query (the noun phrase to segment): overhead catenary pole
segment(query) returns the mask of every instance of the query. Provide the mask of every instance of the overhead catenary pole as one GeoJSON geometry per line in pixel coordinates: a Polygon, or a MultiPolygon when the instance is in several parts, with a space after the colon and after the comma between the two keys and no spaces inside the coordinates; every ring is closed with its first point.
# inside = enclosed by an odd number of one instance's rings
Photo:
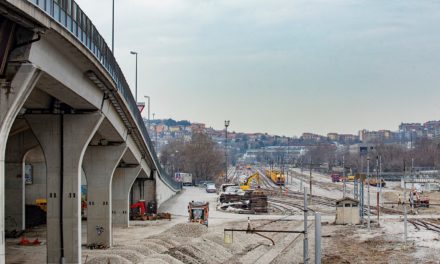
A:
{"type": "Polygon", "coordinates": [[[310,155],[310,167],[309,165],[310,171],[309,169],[310,173],[309,181],[310,195],[310,202],[308,203],[312,204],[312,158],[310,155]]]}
{"type": "Polygon", "coordinates": [[[414,158],[412,158],[411,163],[410,177],[412,180],[410,195],[411,205],[411,212],[414,212],[414,187],[415,189],[414,182],[414,158]]]}
{"type": "Polygon", "coordinates": [[[321,247],[321,217],[320,213],[315,213],[315,264],[321,264],[321,256],[322,252],[321,247]]]}
{"type": "Polygon", "coordinates": [[[368,230],[371,230],[370,221],[371,223],[370,214],[371,214],[370,207],[370,170],[369,172],[370,164],[370,159],[371,158],[367,157],[367,190],[368,208],[368,223],[367,221],[368,230]]]}
{"type": "Polygon", "coordinates": [[[304,264],[308,264],[309,259],[308,254],[308,233],[307,229],[308,223],[308,216],[307,197],[307,189],[308,188],[304,187],[304,230],[303,249],[303,262],[304,264]]]}
{"type": "Polygon", "coordinates": [[[412,183],[411,188],[414,189],[414,177],[415,179],[414,172],[414,158],[412,158],[411,161],[411,173],[412,183]]]}
{"type": "Polygon", "coordinates": [[[343,198],[345,198],[346,192],[346,185],[345,170],[345,155],[343,155],[342,168],[343,166],[343,198]]]}
{"type": "Polygon", "coordinates": [[[289,171],[290,167],[289,156],[289,138],[287,138],[287,158],[286,156],[287,160],[287,165],[286,180],[286,185],[289,184],[289,171]]]}
{"type": "Polygon", "coordinates": [[[407,214],[406,197],[406,180],[404,175],[404,200],[403,204],[404,208],[404,239],[405,245],[407,242],[407,214]]]}
{"type": "Polygon", "coordinates": [[[381,156],[379,156],[377,167],[377,203],[377,225],[380,226],[380,195],[381,187],[382,183],[380,178],[381,164],[381,156]]]}

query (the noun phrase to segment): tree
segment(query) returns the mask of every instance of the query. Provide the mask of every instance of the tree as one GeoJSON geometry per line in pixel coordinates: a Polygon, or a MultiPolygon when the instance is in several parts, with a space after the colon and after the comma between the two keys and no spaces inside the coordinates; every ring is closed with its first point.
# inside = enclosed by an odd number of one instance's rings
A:
{"type": "Polygon", "coordinates": [[[223,152],[218,148],[216,143],[212,141],[209,137],[204,134],[198,133],[193,135],[191,142],[187,143],[183,143],[182,141],[173,141],[163,148],[161,155],[161,163],[170,169],[171,173],[178,171],[192,173],[193,177],[196,181],[205,180],[217,180],[218,177],[223,170],[224,166],[224,161],[223,152]]]}

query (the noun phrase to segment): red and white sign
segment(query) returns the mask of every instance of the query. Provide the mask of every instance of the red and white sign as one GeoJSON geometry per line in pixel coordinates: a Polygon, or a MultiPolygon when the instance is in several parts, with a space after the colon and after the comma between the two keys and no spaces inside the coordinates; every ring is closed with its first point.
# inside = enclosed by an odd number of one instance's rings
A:
{"type": "Polygon", "coordinates": [[[143,102],[139,102],[138,101],[137,106],[139,110],[141,114],[142,112],[145,107],[145,103],[143,102]]]}

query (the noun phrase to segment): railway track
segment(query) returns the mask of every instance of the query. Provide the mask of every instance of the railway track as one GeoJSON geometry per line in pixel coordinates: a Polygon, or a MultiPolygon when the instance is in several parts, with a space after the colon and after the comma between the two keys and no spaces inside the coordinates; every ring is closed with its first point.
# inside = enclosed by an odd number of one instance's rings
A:
{"type": "MultiPolygon", "coordinates": [[[[273,198],[281,193],[280,186],[275,185],[271,180],[264,176],[264,173],[261,179],[261,187],[271,199],[275,202],[282,203],[298,208],[302,210],[304,208],[301,204],[293,202],[292,200],[296,200],[303,201],[304,197],[304,194],[300,192],[294,191],[289,190],[282,192],[282,198],[273,198]]],[[[334,199],[317,195],[312,195],[312,203],[332,207],[334,207],[336,200],[334,199]]],[[[261,174],[261,171],[257,171],[261,174]]]]}
{"type": "Polygon", "coordinates": [[[435,224],[421,219],[412,219],[407,221],[412,224],[416,229],[416,230],[420,230],[420,228],[424,228],[424,229],[432,231],[440,234],[440,225],[435,224]]]}

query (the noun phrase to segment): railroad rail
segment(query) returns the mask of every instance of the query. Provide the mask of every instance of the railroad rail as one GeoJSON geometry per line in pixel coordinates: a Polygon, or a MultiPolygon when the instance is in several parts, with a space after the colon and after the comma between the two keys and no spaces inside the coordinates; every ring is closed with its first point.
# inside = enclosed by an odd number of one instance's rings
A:
{"type": "Polygon", "coordinates": [[[435,224],[424,220],[418,219],[412,219],[407,221],[412,224],[416,229],[416,230],[420,230],[420,227],[424,228],[427,230],[429,230],[440,234],[440,225],[435,224]]]}

